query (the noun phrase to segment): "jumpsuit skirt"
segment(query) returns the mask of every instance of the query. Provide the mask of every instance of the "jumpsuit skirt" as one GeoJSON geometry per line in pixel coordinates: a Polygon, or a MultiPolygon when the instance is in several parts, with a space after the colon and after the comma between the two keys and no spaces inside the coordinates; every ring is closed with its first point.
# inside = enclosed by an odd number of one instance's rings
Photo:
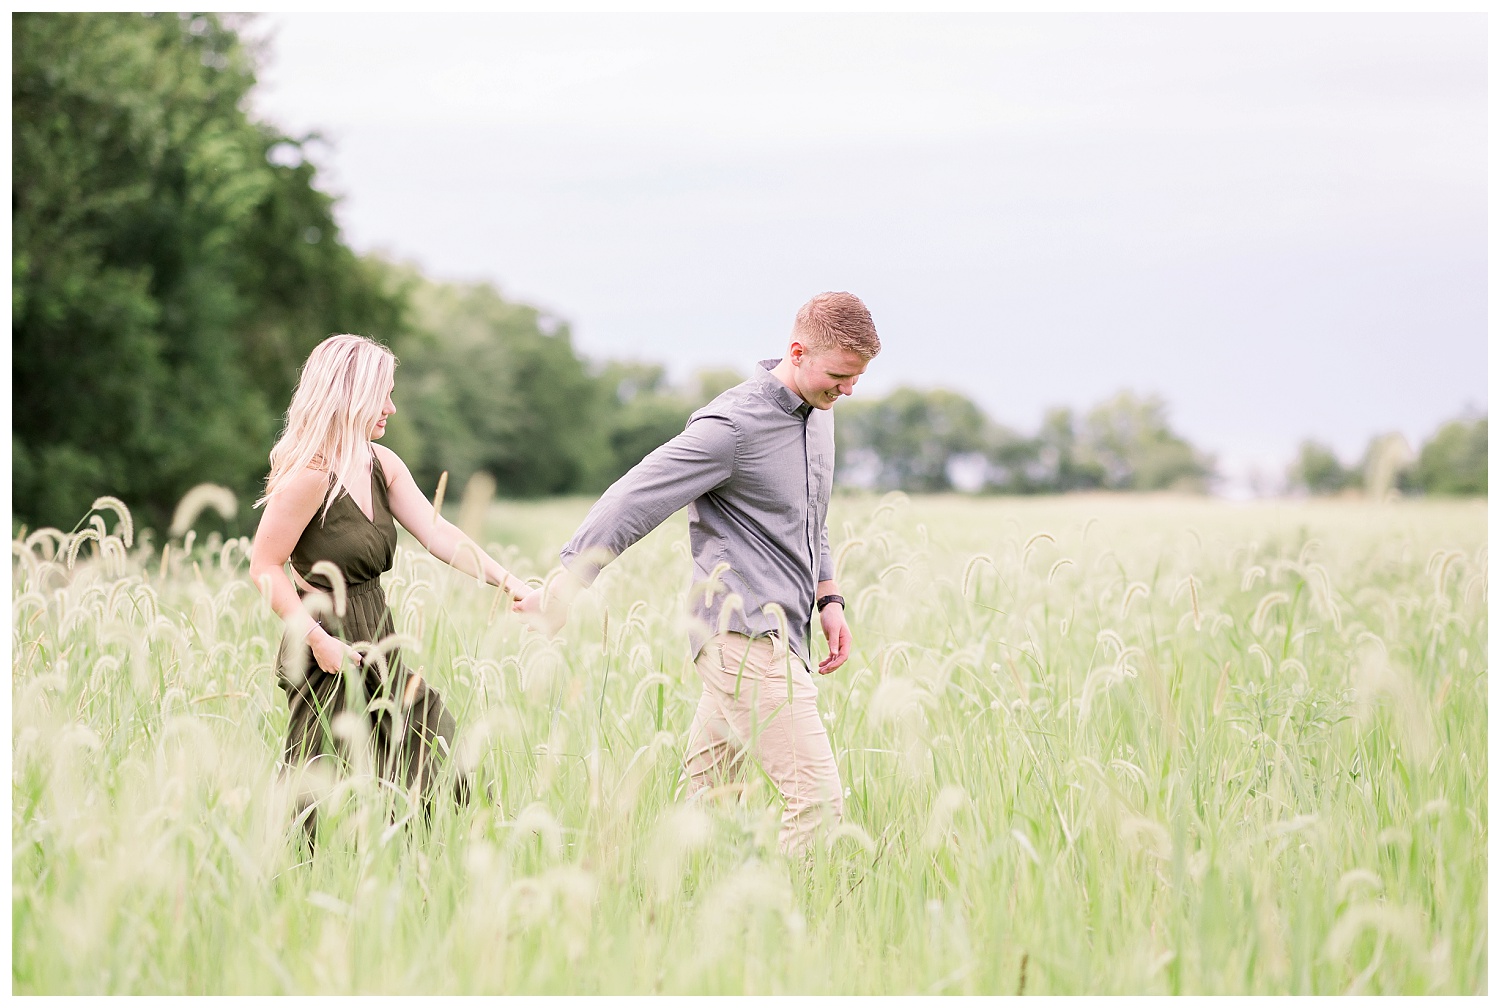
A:
{"type": "MultiPolygon", "coordinates": [[[[383,661],[372,656],[357,667],[330,674],[319,667],[307,642],[286,640],[279,654],[276,680],[288,698],[290,717],[283,762],[293,768],[323,756],[345,764],[351,761],[351,740],[346,724],[336,727],[334,721],[345,711],[363,720],[375,773],[405,790],[418,789],[425,803],[430,802],[453,748],[457,725],[438,692],[406,669],[398,648],[387,652],[383,661]]],[[[371,464],[372,519],[367,517],[346,490],[310,521],[291,554],[292,567],[305,583],[331,595],[334,585],[311,569],[320,561],[330,561],[342,572],[346,587],[346,607],[341,619],[330,611],[320,618],[325,630],[347,643],[365,642],[377,644],[394,633],[394,623],[379,577],[393,565],[397,536],[383,471],[377,455],[371,464]]],[[[468,800],[468,782],[455,767],[452,774],[453,795],[461,803],[468,800]]]]}

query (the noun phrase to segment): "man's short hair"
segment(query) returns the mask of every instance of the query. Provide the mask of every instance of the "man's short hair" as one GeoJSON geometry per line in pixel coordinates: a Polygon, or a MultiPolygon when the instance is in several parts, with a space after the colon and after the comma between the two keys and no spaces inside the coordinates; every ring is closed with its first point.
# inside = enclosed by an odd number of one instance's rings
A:
{"type": "Polygon", "coordinates": [[[797,315],[792,337],[800,340],[811,351],[829,350],[835,347],[857,353],[868,360],[879,354],[881,345],[869,311],[859,298],[847,292],[825,292],[815,296],[802,306],[797,315]]]}

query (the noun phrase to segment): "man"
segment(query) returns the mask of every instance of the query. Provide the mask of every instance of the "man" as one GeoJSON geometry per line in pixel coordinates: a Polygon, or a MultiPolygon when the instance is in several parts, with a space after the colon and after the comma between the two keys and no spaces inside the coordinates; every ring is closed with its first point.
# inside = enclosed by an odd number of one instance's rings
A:
{"type": "Polygon", "coordinates": [[[818,294],[799,310],[784,358],[762,361],[755,377],[725,392],[691,416],[685,430],[650,454],[603,493],[561,554],[564,570],[547,594],[535,593],[514,608],[550,633],[565,622],[568,602],[581,585],[591,585],[601,568],[683,506],[689,509],[691,549],[695,567],[690,642],[704,690],[688,737],[685,770],[695,796],[736,777],[747,749],[757,757],[785,801],[779,842],[788,853],[802,849],[820,824],[835,825],[842,816],[842,790],[838,769],[816,705],[817,689],[810,673],[809,627],[816,607],[830,651],[817,670],[827,675],[845,663],[852,643],[829,552],[826,516],[834,466],[833,403],[850,394],[881,345],[868,310],[856,296],[843,292],[818,294]]]}

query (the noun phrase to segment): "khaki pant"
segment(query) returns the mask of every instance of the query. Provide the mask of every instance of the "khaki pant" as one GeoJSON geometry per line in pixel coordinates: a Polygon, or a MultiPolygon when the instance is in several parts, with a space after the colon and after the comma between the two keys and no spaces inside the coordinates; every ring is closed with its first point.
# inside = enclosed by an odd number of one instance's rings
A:
{"type": "Polygon", "coordinates": [[[685,770],[693,796],[739,779],[747,751],[757,759],[784,799],[780,844],[788,853],[802,850],[820,824],[831,828],[841,820],[843,792],[837,766],[817,706],[817,688],[808,667],[775,636],[750,637],[724,632],[706,643],[695,663],[704,687],[688,738],[685,770]]]}

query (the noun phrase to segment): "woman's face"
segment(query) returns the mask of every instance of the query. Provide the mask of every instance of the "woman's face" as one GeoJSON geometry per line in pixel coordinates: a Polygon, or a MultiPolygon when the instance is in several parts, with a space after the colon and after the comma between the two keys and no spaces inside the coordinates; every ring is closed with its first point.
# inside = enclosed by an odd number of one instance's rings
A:
{"type": "Polygon", "coordinates": [[[387,390],[379,419],[375,424],[370,434],[371,440],[378,440],[386,433],[386,418],[396,412],[392,397],[394,387],[393,383],[387,390]]]}

